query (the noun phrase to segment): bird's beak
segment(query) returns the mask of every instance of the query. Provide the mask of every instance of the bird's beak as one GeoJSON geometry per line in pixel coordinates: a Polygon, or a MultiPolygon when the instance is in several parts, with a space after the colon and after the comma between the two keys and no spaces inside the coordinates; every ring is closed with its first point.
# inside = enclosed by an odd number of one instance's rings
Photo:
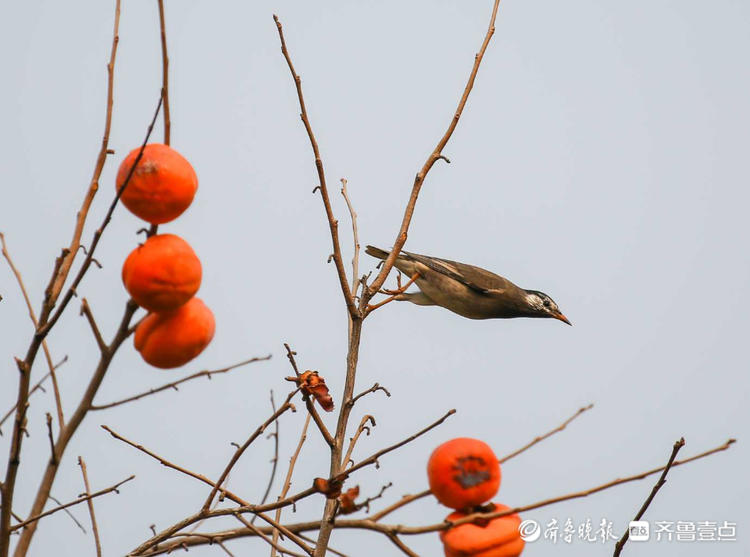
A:
{"type": "Polygon", "coordinates": [[[553,314],[553,317],[571,326],[572,326],[572,324],[565,316],[565,315],[560,312],[553,314]]]}

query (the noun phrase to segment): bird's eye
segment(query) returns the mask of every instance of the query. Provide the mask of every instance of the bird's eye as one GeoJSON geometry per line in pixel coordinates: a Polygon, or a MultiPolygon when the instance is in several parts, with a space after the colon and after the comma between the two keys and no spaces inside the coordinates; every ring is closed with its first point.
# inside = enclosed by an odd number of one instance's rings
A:
{"type": "Polygon", "coordinates": [[[544,299],[543,303],[544,307],[549,308],[550,306],[550,301],[548,299],[544,299]]]}

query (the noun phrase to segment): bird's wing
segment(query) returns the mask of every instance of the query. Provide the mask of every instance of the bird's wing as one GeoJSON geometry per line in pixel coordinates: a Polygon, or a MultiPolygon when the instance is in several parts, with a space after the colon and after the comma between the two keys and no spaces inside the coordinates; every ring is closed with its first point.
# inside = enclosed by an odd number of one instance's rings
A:
{"type": "Polygon", "coordinates": [[[495,290],[506,286],[507,281],[501,277],[483,269],[469,265],[439,258],[402,251],[402,254],[436,272],[444,275],[458,282],[480,294],[488,294],[491,290],[495,290]]]}

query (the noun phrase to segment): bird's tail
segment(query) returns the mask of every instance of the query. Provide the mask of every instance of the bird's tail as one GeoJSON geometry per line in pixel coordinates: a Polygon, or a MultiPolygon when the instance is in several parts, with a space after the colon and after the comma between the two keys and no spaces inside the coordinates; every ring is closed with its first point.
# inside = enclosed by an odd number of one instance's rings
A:
{"type": "Polygon", "coordinates": [[[376,258],[384,260],[387,258],[390,252],[381,249],[370,245],[367,245],[365,250],[367,254],[376,258]]]}

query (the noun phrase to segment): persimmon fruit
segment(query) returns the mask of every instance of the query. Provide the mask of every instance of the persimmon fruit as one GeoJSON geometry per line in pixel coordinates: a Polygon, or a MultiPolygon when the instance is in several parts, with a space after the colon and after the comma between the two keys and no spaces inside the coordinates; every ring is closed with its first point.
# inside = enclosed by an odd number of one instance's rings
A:
{"type": "Polygon", "coordinates": [[[138,305],[150,311],[168,311],[176,309],[193,297],[200,287],[202,276],[202,267],[199,259],[188,243],[178,236],[171,234],[160,234],[148,238],[145,243],[133,250],[124,262],[122,270],[122,279],[126,289],[138,305]]]}
{"type": "MultiPolygon", "coordinates": [[[[162,224],[173,220],[183,213],[191,203],[198,188],[198,179],[192,166],[181,154],[167,145],[155,143],[146,145],[135,169],[121,196],[122,203],[134,214],[144,220],[153,224],[162,224]]],[[[128,154],[119,167],[116,179],[116,186],[118,191],[122,188],[141,149],[137,148],[128,154]]]]}
{"type": "MultiPolygon", "coordinates": [[[[523,550],[525,543],[520,537],[519,526],[522,520],[518,514],[512,514],[490,520],[486,525],[480,525],[469,523],[454,527],[440,533],[440,538],[443,543],[446,557],[518,557],[523,550]]],[[[463,518],[467,514],[457,511],[446,517],[446,521],[454,521],[463,518]]],[[[507,506],[495,503],[493,512],[501,512],[511,510],[507,506]]]]}
{"type": "Polygon", "coordinates": [[[499,461],[489,445],[480,440],[469,438],[457,438],[446,442],[435,449],[429,459],[427,468],[429,484],[432,492],[441,503],[454,509],[463,510],[480,505],[493,497],[498,491],[501,478],[499,461]]]}
{"type": "Polygon", "coordinates": [[[195,297],[175,310],[162,313],[150,313],[137,326],[134,337],[134,345],[146,362],[156,367],[166,369],[182,366],[200,354],[208,345],[213,337],[215,329],[215,320],[212,312],[200,299],[195,297]]]}

